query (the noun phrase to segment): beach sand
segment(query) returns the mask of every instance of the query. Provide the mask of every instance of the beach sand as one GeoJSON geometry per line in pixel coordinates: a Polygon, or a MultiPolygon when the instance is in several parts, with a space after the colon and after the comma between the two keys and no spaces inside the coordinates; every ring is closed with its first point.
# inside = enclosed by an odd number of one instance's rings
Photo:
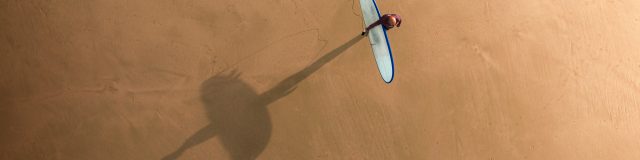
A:
{"type": "Polygon", "coordinates": [[[385,84],[378,73],[368,40],[358,36],[363,27],[358,1],[346,0],[333,1],[291,0],[254,1],[244,0],[140,0],[136,1],[114,0],[3,0],[0,6],[0,159],[120,160],[165,159],[466,159],[474,160],[547,159],[583,160],[588,159],[640,159],[640,17],[640,1],[490,0],[437,1],[433,0],[377,1],[382,13],[399,13],[403,18],[402,27],[389,31],[396,69],[394,83],[385,84]]]}

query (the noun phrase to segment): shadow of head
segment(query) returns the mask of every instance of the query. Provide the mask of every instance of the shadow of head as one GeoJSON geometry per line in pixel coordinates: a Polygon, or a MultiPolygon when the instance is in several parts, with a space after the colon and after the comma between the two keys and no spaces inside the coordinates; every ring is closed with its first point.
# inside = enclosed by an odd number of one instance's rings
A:
{"type": "Polygon", "coordinates": [[[201,88],[201,97],[206,110],[206,114],[210,121],[209,125],[211,129],[231,155],[233,159],[253,159],[259,155],[266,146],[270,136],[271,130],[271,122],[266,105],[268,104],[258,102],[260,99],[256,91],[246,83],[239,79],[240,73],[234,70],[229,73],[225,73],[217,75],[203,82],[201,88]]]}
{"type": "MultiPolygon", "coordinates": [[[[240,74],[236,69],[227,73],[222,73],[208,79],[202,83],[200,90],[201,100],[205,105],[208,115],[215,114],[216,112],[237,111],[240,109],[248,109],[246,107],[252,105],[259,95],[256,92],[251,86],[239,79],[240,74]],[[235,107],[220,107],[222,106],[237,106],[235,107]]],[[[210,120],[215,120],[217,116],[209,116],[210,120]]]]}

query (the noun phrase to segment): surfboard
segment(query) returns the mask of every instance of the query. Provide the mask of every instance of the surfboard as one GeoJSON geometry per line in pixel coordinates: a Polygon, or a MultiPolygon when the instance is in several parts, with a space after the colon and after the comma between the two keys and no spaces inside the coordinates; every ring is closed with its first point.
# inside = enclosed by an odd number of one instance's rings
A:
{"type": "MultiPolygon", "coordinates": [[[[386,30],[381,26],[383,25],[379,25],[369,30],[368,36],[377,65],[379,71],[385,83],[390,83],[393,81],[394,75],[394,65],[392,56],[392,52],[386,30]]],[[[365,28],[379,20],[381,16],[375,0],[360,0],[360,4],[364,21],[365,28]]]]}

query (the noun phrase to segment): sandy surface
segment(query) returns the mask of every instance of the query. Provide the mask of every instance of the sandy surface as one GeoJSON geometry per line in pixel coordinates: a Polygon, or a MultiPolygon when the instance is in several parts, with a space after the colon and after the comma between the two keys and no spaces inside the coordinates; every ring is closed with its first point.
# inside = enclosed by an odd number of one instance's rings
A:
{"type": "Polygon", "coordinates": [[[367,41],[356,36],[363,26],[357,1],[272,0],[268,1],[233,0],[157,0],[153,1],[97,0],[2,0],[0,7],[0,159],[79,159],[106,160],[123,159],[438,159],[630,159],[640,159],[640,23],[640,0],[599,0],[577,1],[555,0],[468,0],[446,1],[427,0],[379,1],[382,12],[402,14],[403,26],[390,32],[397,70],[395,81],[390,85],[383,83],[379,75],[367,41]]]}

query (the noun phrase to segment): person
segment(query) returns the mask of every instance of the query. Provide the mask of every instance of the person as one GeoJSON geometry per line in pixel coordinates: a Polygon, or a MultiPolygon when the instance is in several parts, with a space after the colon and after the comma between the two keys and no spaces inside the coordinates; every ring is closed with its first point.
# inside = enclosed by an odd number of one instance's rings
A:
{"type": "Polygon", "coordinates": [[[361,34],[363,36],[367,35],[370,29],[371,29],[379,25],[382,25],[385,30],[388,30],[393,28],[397,26],[398,27],[400,27],[402,21],[400,16],[396,14],[385,14],[377,21],[370,25],[365,29],[363,31],[361,34]]]}

